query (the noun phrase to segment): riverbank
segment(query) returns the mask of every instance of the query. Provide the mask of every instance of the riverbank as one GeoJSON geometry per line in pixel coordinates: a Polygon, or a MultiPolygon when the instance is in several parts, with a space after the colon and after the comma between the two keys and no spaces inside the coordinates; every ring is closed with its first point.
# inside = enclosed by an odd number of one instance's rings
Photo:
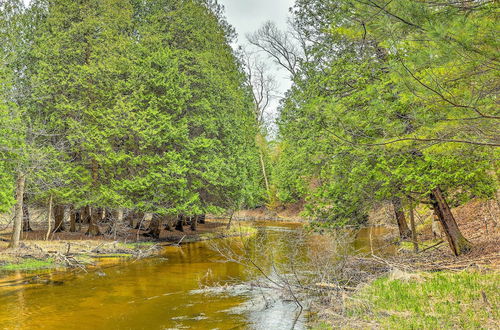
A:
{"type": "MultiPolygon", "coordinates": [[[[315,314],[310,325],[314,329],[349,328],[374,328],[423,329],[446,328],[473,328],[496,329],[500,328],[500,296],[497,291],[500,280],[500,229],[498,225],[499,211],[494,201],[482,201],[476,200],[452,210],[463,234],[472,244],[472,249],[469,253],[456,257],[452,254],[444,237],[433,237],[431,216],[426,214],[426,210],[421,208],[417,218],[419,235],[419,253],[414,252],[412,242],[398,242],[397,255],[381,257],[370,253],[352,258],[363,265],[380,265],[369,269],[374,270],[371,276],[346,290],[340,291],[341,299],[335,300],[336,304],[315,304],[312,309],[315,314]]],[[[395,237],[387,239],[394,241],[395,237]]]]}
{"type": "Polygon", "coordinates": [[[335,328],[369,328],[398,329],[436,329],[440,328],[449,329],[465,328],[498,329],[500,323],[498,285],[500,281],[500,274],[496,272],[486,272],[478,270],[464,270],[459,272],[423,272],[415,273],[393,272],[377,279],[362,288],[346,300],[344,316],[340,317],[333,313],[321,315],[328,321],[317,322],[312,329],[331,329],[335,323],[335,328]]]}
{"type": "Polygon", "coordinates": [[[175,231],[164,231],[158,240],[149,239],[143,235],[145,231],[133,229],[128,230],[127,234],[115,235],[103,235],[90,238],[81,232],[74,233],[64,232],[51,234],[48,241],[44,239],[45,233],[43,229],[35,230],[25,234],[19,248],[9,250],[6,237],[10,234],[6,231],[0,234],[0,272],[19,271],[30,271],[51,268],[85,268],[93,265],[103,258],[114,258],[118,261],[123,258],[134,259],[139,259],[156,255],[161,251],[164,246],[184,244],[220,238],[254,234],[255,229],[249,226],[233,225],[229,230],[226,223],[208,220],[206,224],[199,224],[196,232],[185,228],[185,232],[175,231]]]}

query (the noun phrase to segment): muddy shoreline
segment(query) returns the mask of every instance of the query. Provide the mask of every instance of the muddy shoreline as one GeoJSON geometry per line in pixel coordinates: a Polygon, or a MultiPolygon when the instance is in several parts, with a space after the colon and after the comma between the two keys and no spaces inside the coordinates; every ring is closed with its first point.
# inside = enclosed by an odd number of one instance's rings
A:
{"type": "Polygon", "coordinates": [[[94,266],[101,258],[121,260],[125,259],[139,259],[158,255],[165,246],[175,246],[208,240],[252,234],[255,230],[251,227],[235,224],[229,230],[226,223],[215,221],[208,221],[205,225],[200,225],[195,232],[185,228],[185,232],[175,231],[163,231],[159,239],[152,239],[145,236],[146,230],[131,229],[120,235],[104,235],[89,237],[82,232],[74,233],[64,232],[51,234],[49,241],[42,238],[46,235],[44,228],[27,233],[17,249],[8,249],[6,241],[9,233],[0,234],[0,277],[13,271],[33,271],[43,269],[84,269],[94,266]]]}

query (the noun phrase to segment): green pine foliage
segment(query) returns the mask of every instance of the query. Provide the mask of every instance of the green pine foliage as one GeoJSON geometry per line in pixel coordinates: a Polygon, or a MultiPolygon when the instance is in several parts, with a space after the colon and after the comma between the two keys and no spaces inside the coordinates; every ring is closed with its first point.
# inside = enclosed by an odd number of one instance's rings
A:
{"type": "MultiPolygon", "coordinates": [[[[110,208],[125,208],[138,211],[167,214],[216,212],[245,205],[253,206],[260,201],[261,192],[255,177],[258,172],[258,155],[254,138],[257,131],[252,112],[252,99],[244,86],[245,78],[241,66],[230,45],[234,32],[223,16],[221,9],[215,2],[174,0],[137,1],[130,0],[38,0],[23,12],[32,24],[20,28],[25,33],[26,49],[21,52],[9,46],[11,53],[23,54],[26,92],[22,99],[23,116],[8,118],[30,124],[34,129],[30,136],[21,138],[33,151],[28,159],[28,189],[34,200],[46,201],[51,195],[55,202],[79,207],[87,205],[110,208]]],[[[12,202],[12,188],[17,160],[4,156],[1,165],[3,185],[1,205],[10,206],[12,202]]],[[[13,145],[16,136],[6,118],[0,127],[2,145],[13,145]]],[[[8,117],[10,99],[2,96],[1,117],[8,117]]],[[[16,73],[6,64],[1,68],[16,73]]]]}

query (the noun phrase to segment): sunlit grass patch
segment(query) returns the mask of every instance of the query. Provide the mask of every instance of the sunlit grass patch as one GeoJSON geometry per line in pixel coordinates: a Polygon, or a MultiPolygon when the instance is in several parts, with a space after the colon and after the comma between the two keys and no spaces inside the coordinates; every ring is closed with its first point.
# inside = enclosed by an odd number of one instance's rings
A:
{"type": "Polygon", "coordinates": [[[22,262],[18,263],[9,263],[2,265],[0,265],[0,270],[10,271],[17,270],[35,270],[54,267],[56,265],[53,259],[40,260],[38,259],[24,259],[22,262]]]}
{"type": "Polygon", "coordinates": [[[498,326],[499,320],[499,293],[500,273],[484,273],[463,271],[458,273],[446,272],[420,274],[418,280],[392,280],[388,277],[377,279],[364,289],[355,297],[357,302],[352,304],[349,308],[349,315],[367,320],[374,319],[385,328],[412,329],[447,328],[494,328],[498,326]]]}
{"type": "Polygon", "coordinates": [[[134,249],[147,248],[152,246],[156,244],[155,242],[136,242],[134,243],[118,243],[118,247],[129,249],[134,249]]]}

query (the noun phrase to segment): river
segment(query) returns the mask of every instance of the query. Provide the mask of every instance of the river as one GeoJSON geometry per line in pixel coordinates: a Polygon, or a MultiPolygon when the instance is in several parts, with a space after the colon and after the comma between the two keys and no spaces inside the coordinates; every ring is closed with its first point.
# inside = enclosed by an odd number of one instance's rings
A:
{"type": "MultiPolygon", "coordinates": [[[[212,249],[213,242],[198,242],[184,245],[180,247],[166,246],[159,256],[135,261],[125,260],[118,263],[103,260],[96,269],[85,272],[49,270],[32,273],[16,272],[0,277],[0,329],[262,329],[271,330],[304,328],[305,312],[294,325],[297,307],[295,302],[282,302],[275,298],[273,305],[264,308],[253,303],[257,290],[235,290],[231,293],[207,294],[198,289],[204,285],[225,285],[239,282],[244,283],[256,275],[238,263],[228,262],[212,249]],[[37,284],[27,283],[33,278],[37,279],[37,284]]],[[[250,244],[259,244],[259,250],[263,251],[272,246],[274,262],[286,267],[291,255],[299,255],[317,246],[320,235],[302,235],[303,230],[300,224],[287,224],[258,222],[254,224],[259,231],[250,239],[250,244]]],[[[384,243],[377,238],[387,231],[382,228],[372,228],[359,231],[350,246],[353,251],[367,251],[384,243]]],[[[262,262],[264,269],[268,269],[270,256],[268,252],[255,254],[256,262],[262,262]]],[[[223,242],[233,244],[234,237],[223,242]]]]}

